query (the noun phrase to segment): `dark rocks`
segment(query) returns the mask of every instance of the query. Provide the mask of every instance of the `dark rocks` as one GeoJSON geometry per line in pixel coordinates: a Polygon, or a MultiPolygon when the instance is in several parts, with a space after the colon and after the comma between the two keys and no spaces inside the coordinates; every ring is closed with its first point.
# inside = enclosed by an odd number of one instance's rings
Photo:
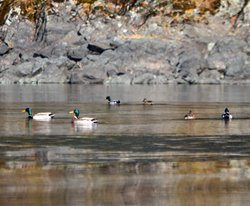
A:
{"type": "Polygon", "coordinates": [[[99,54],[101,54],[106,50],[98,46],[92,44],[88,44],[87,49],[88,47],[88,50],[94,53],[99,54]]]}
{"type": "Polygon", "coordinates": [[[250,32],[247,26],[238,27],[234,34],[229,32],[230,26],[217,16],[208,18],[208,24],[191,24],[165,28],[157,16],[150,18],[141,24],[141,18],[131,13],[123,17],[113,18],[95,15],[90,18],[83,17],[78,18],[76,7],[68,3],[57,8],[56,15],[48,15],[46,41],[39,43],[34,40],[33,24],[27,20],[15,18],[11,24],[1,29],[1,33],[0,56],[0,84],[7,84],[16,83],[21,84],[28,83],[32,84],[45,83],[104,84],[165,84],[172,83],[195,84],[215,84],[246,81],[250,78],[250,32]],[[140,22],[140,29],[136,28],[140,22]],[[137,24],[134,27],[131,23],[137,24]]]}

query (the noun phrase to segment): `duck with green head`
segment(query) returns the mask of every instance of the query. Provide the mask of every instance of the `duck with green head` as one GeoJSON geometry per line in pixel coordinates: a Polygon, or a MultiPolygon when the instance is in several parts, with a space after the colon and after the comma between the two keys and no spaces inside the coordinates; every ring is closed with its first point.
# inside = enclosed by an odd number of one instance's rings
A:
{"type": "Polygon", "coordinates": [[[43,121],[47,121],[52,119],[53,117],[54,119],[54,114],[50,112],[47,112],[37,113],[33,115],[32,110],[31,108],[25,108],[27,109],[23,109],[22,112],[27,112],[28,116],[27,118],[30,119],[38,120],[43,121]]]}
{"type": "Polygon", "coordinates": [[[74,109],[74,110],[69,112],[70,114],[74,114],[74,115],[72,119],[72,123],[80,125],[84,125],[89,126],[93,125],[97,123],[97,120],[93,118],[89,117],[80,117],[80,110],[78,109],[74,109]]]}

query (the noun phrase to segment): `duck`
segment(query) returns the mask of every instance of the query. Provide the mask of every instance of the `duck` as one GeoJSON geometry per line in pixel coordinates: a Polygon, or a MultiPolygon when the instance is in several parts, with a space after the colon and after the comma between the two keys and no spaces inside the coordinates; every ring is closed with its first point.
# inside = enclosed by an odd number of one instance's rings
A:
{"type": "Polygon", "coordinates": [[[227,120],[231,120],[233,117],[230,113],[228,108],[225,108],[224,112],[221,116],[222,119],[227,120]]]}
{"type": "Polygon", "coordinates": [[[108,100],[108,104],[111,105],[120,105],[121,101],[120,103],[120,100],[111,100],[111,98],[112,97],[108,96],[107,95],[106,100],[108,100]]]}
{"type": "Polygon", "coordinates": [[[79,125],[86,126],[92,126],[96,124],[97,122],[98,121],[94,118],[88,117],[84,117],[80,118],[79,115],[80,117],[80,110],[78,109],[74,109],[74,110],[69,112],[70,114],[74,114],[73,118],[72,119],[72,123],[79,125]]]}
{"type": "Polygon", "coordinates": [[[148,101],[145,97],[142,102],[143,102],[144,105],[152,105],[153,103],[153,101],[149,100],[148,101]]]}
{"type": "Polygon", "coordinates": [[[32,119],[36,120],[45,121],[52,120],[50,119],[54,118],[54,114],[50,112],[47,112],[37,113],[33,115],[32,113],[32,109],[28,107],[28,108],[22,110],[22,112],[27,112],[28,116],[28,119],[32,119]]]}
{"type": "Polygon", "coordinates": [[[190,120],[195,119],[195,115],[193,113],[191,109],[184,117],[185,120],[190,120]]]}

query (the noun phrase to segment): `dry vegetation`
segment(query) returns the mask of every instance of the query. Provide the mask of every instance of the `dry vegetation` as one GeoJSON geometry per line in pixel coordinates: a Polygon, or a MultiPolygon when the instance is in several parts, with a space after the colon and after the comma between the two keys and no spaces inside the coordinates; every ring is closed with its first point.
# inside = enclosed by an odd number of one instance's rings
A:
{"type": "Polygon", "coordinates": [[[52,0],[3,0],[3,1],[0,7],[0,25],[3,25],[6,19],[10,12],[16,9],[15,12],[20,11],[20,14],[35,22],[36,16],[40,14],[38,13],[41,12],[42,7],[45,7],[49,8],[53,5],[51,5],[52,0]]]}
{"type": "MultiPolygon", "coordinates": [[[[152,1],[142,0],[75,0],[75,4],[83,7],[85,13],[95,13],[99,12],[104,13],[111,16],[121,15],[125,15],[128,11],[141,12],[148,12],[154,15],[159,15],[172,17],[177,20],[196,21],[201,20],[203,15],[207,12],[215,14],[220,5],[220,0],[156,0],[152,1]]],[[[45,8],[48,10],[53,7],[53,3],[63,3],[67,0],[3,0],[0,7],[0,25],[3,25],[6,19],[10,12],[14,8],[19,8],[20,14],[35,22],[37,18],[40,14],[42,9],[45,8]]]]}

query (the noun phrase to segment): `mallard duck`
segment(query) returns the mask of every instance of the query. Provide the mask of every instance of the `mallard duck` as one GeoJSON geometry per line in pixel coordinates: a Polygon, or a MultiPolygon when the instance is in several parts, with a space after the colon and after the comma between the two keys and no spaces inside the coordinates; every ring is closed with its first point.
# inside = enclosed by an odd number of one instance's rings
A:
{"type": "Polygon", "coordinates": [[[109,105],[119,105],[120,104],[120,100],[111,100],[111,98],[112,97],[108,96],[107,95],[106,100],[108,100],[109,105]]]}
{"type": "Polygon", "coordinates": [[[93,118],[89,117],[84,117],[80,118],[79,115],[80,117],[80,110],[78,109],[74,109],[74,110],[69,112],[70,114],[74,114],[74,115],[72,119],[72,123],[79,125],[87,126],[91,126],[97,123],[97,120],[93,118]]]}
{"type": "Polygon", "coordinates": [[[38,113],[34,115],[32,113],[32,109],[30,108],[25,108],[27,109],[23,109],[22,112],[27,112],[28,116],[28,119],[31,119],[44,121],[51,120],[53,117],[54,119],[54,114],[50,112],[46,112],[38,113]]]}
{"type": "Polygon", "coordinates": [[[224,112],[221,116],[221,118],[225,120],[229,120],[233,118],[231,114],[229,113],[229,109],[227,108],[225,108],[224,112]]]}
{"type": "Polygon", "coordinates": [[[152,105],[154,103],[150,100],[147,100],[145,97],[142,102],[143,102],[144,105],[152,105]]]}
{"type": "Polygon", "coordinates": [[[195,116],[191,110],[184,116],[184,119],[188,120],[195,119],[195,116]]]}

